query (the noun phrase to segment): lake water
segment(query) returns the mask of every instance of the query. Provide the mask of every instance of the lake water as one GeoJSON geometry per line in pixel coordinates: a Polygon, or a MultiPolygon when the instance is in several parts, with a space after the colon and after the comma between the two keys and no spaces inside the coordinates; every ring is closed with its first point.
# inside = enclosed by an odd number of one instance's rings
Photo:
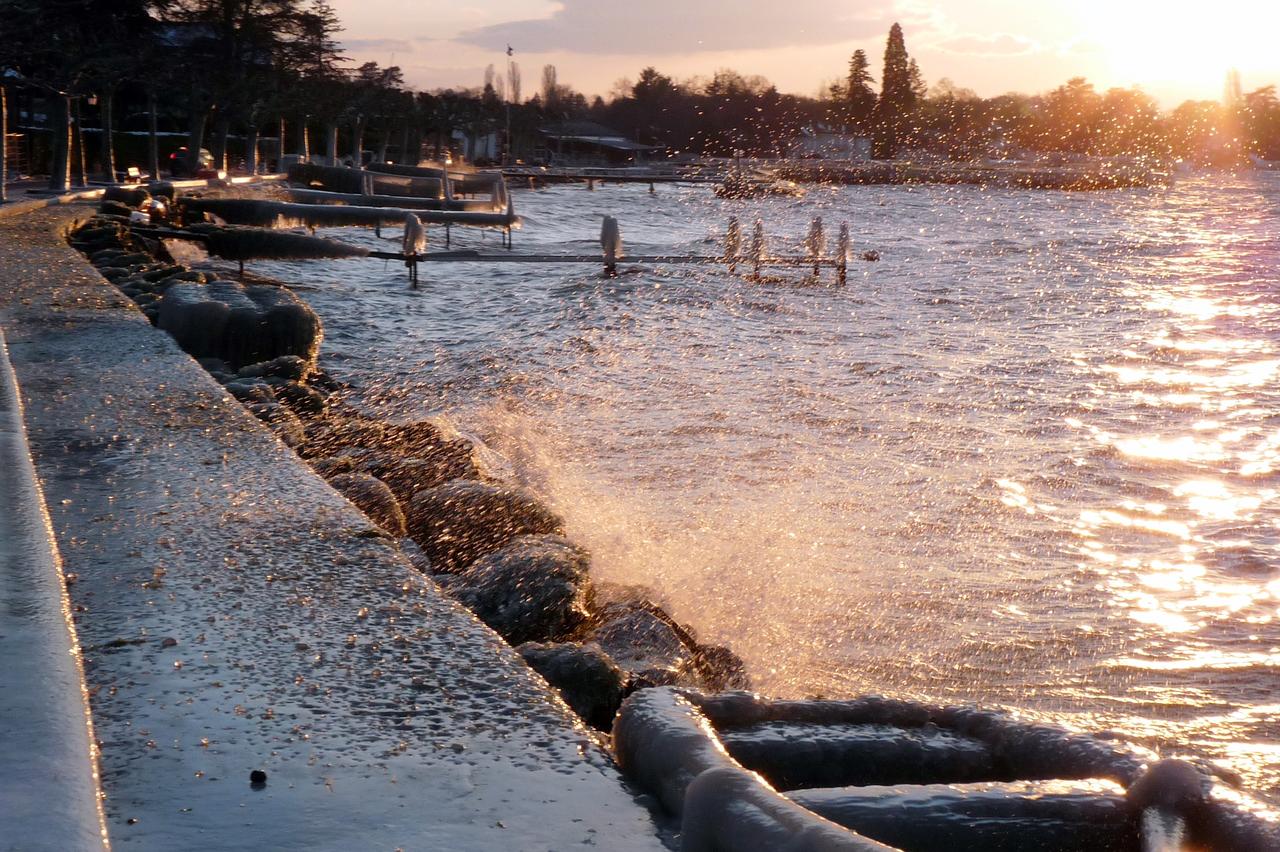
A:
{"type": "MultiPolygon", "coordinates": [[[[715,254],[729,215],[765,219],[771,249],[797,251],[813,215],[850,224],[855,247],[880,251],[879,263],[854,262],[845,288],[810,282],[797,270],[759,283],[716,269],[626,267],[610,281],[594,266],[424,265],[422,290],[408,291],[401,268],[375,261],[253,265],[254,271],[297,283],[325,320],[324,363],[372,410],[400,417],[443,412],[506,456],[518,474],[566,516],[572,538],[591,549],[598,578],[653,585],[705,641],[728,644],[743,656],[760,691],[785,696],[873,693],[1000,706],[1082,730],[1110,730],[1169,755],[1202,756],[1280,803],[1280,174],[1184,181],[1170,188],[1089,194],[922,187],[813,188],[804,200],[719,201],[707,187],[559,187],[513,195],[526,226],[514,236],[517,252],[597,251],[601,214],[618,216],[628,252],[715,254]]],[[[453,243],[499,250],[499,238],[470,232],[453,243]]],[[[373,235],[349,230],[334,236],[374,244],[373,235]]]]}

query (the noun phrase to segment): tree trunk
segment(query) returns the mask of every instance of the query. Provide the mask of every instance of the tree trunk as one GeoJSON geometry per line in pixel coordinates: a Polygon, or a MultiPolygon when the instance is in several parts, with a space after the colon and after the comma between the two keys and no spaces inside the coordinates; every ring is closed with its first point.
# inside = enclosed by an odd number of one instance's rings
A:
{"type": "Polygon", "coordinates": [[[53,108],[49,112],[49,120],[51,137],[50,190],[64,192],[68,189],[70,181],[70,100],[63,95],[51,99],[53,108]]]}
{"type": "Polygon", "coordinates": [[[256,124],[251,124],[246,128],[245,143],[245,164],[246,170],[249,175],[256,175],[258,172],[258,152],[259,132],[256,124]]]}
{"type": "Polygon", "coordinates": [[[73,129],[73,147],[74,167],[73,174],[76,180],[76,185],[80,187],[87,187],[87,181],[83,127],[81,119],[81,107],[79,98],[74,98],[73,103],[72,119],[73,129]]]}
{"type": "Polygon", "coordinates": [[[366,127],[366,120],[363,115],[359,115],[354,123],[352,143],[352,165],[356,168],[361,168],[363,165],[363,157],[362,155],[364,135],[366,127]]]}
{"type": "Polygon", "coordinates": [[[100,97],[100,113],[102,129],[101,142],[101,150],[102,166],[106,181],[113,184],[116,180],[113,131],[113,113],[114,91],[112,87],[106,87],[100,97]]]}
{"type": "Polygon", "coordinates": [[[328,165],[333,166],[338,165],[338,138],[339,130],[335,122],[329,122],[326,126],[326,140],[325,155],[328,160],[328,165]]]}
{"type": "Polygon", "coordinates": [[[387,153],[389,144],[389,140],[391,131],[389,125],[381,132],[380,143],[378,153],[378,162],[383,163],[387,162],[387,153]]]}
{"type": "Polygon", "coordinates": [[[276,150],[276,172],[283,172],[283,159],[285,152],[286,121],[283,114],[279,119],[277,147],[276,150]]]}
{"type": "Polygon", "coordinates": [[[307,126],[307,116],[301,116],[299,123],[299,133],[297,147],[297,153],[304,163],[309,159],[309,138],[307,126]]]}
{"type": "Polygon", "coordinates": [[[410,156],[410,128],[408,124],[402,125],[401,134],[400,152],[399,163],[402,165],[416,166],[418,158],[410,156]]]}
{"type": "Polygon", "coordinates": [[[153,180],[160,180],[160,168],[157,123],[157,108],[154,88],[148,86],[147,93],[148,117],[148,169],[153,180]]]}
{"type": "Polygon", "coordinates": [[[190,117],[189,131],[187,144],[186,161],[184,165],[187,177],[193,177],[199,168],[200,153],[203,148],[204,138],[207,121],[207,113],[202,109],[194,110],[190,117]]]}
{"type": "Polygon", "coordinates": [[[4,87],[0,85],[0,205],[7,201],[7,182],[8,178],[7,167],[8,150],[7,145],[7,104],[4,87]]]}
{"type": "Polygon", "coordinates": [[[220,116],[215,124],[214,147],[214,162],[213,167],[215,171],[228,171],[228,165],[227,159],[229,128],[230,123],[228,118],[220,116]]]}

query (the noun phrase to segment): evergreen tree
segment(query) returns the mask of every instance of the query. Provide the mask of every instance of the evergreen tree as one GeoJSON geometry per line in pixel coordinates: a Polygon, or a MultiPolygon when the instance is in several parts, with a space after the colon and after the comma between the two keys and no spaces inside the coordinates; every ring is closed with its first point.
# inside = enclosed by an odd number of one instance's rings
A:
{"type": "Polygon", "coordinates": [[[927,85],[924,80],[915,58],[910,58],[908,68],[908,76],[910,88],[912,96],[912,109],[918,106],[925,100],[927,93],[927,85]]]}
{"type": "Polygon", "coordinates": [[[859,49],[851,56],[848,76],[844,94],[850,119],[857,125],[862,126],[872,117],[876,103],[876,96],[870,84],[875,81],[869,72],[869,61],[864,50],[859,49]]]}
{"type": "Polygon", "coordinates": [[[654,67],[650,66],[642,70],[639,78],[632,88],[632,95],[636,101],[644,103],[654,103],[668,100],[676,91],[676,86],[672,78],[657,71],[654,67]]]}
{"type": "Polygon", "coordinates": [[[913,108],[915,99],[912,91],[910,63],[901,26],[896,22],[890,30],[885,51],[881,94],[875,109],[876,137],[874,143],[874,155],[878,158],[892,158],[895,154],[902,124],[913,108]]]}
{"type": "Polygon", "coordinates": [[[896,118],[910,111],[914,101],[911,84],[910,60],[905,47],[905,40],[901,26],[896,22],[892,27],[888,36],[884,58],[884,69],[882,77],[882,90],[877,106],[885,119],[896,118]]]}

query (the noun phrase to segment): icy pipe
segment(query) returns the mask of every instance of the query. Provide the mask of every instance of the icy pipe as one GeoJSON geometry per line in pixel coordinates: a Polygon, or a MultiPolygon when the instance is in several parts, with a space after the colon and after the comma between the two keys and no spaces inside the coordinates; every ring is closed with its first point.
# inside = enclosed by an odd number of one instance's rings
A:
{"type": "Polygon", "coordinates": [[[645,789],[656,794],[667,811],[682,819],[682,851],[687,852],[765,852],[772,849],[793,852],[892,852],[891,847],[870,841],[799,806],[777,793],[758,775],[744,769],[727,754],[707,720],[689,700],[676,689],[656,688],[638,691],[627,700],[613,726],[613,749],[624,772],[645,789]]]}

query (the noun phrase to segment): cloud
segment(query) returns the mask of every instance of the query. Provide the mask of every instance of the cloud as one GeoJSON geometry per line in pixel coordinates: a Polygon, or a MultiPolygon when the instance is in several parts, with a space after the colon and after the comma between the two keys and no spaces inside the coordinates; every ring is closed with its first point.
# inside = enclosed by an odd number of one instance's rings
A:
{"type": "Polygon", "coordinates": [[[520,53],[561,51],[580,54],[653,55],[825,45],[883,34],[892,20],[893,3],[886,2],[852,12],[848,0],[633,0],[614,3],[600,0],[565,0],[546,18],[511,21],[463,31],[456,40],[489,49],[503,49],[509,43],[520,53]]]}
{"type": "Polygon", "coordinates": [[[415,51],[414,45],[409,40],[386,38],[371,38],[369,39],[352,39],[342,40],[342,45],[345,50],[360,53],[377,53],[381,52],[408,53],[415,51]]]}
{"type": "Polygon", "coordinates": [[[1021,36],[1005,33],[987,35],[969,34],[954,36],[936,43],[935,47],[951,53],[980,56],[1015,56],[1038,52],[1042,48],[1038,42],[1021,36]]]}

